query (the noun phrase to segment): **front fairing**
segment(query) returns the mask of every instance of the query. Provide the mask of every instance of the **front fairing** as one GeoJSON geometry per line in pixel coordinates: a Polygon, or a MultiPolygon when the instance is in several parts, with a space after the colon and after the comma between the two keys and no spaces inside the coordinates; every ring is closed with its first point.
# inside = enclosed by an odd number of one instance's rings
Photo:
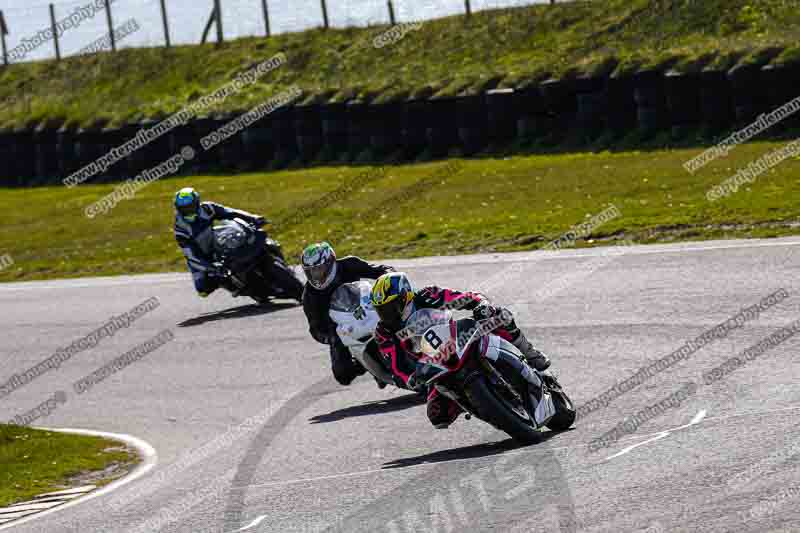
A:
{"type": "Polygon", "coordinates": [[[216,257],[234,271],[247,270],[264,252],[267,236],[263,231],[255,230],[249,226],[235,221],[226,221],[214,228],[214,249],[216,257]]]}
{"type": "Polygon", "coordinates": [[[346,345],[368,342],[373,335],[379,320],[370,300],[371,284],[365,280],[342,285],[332,294],[329,315],[337,325],[337,333],[346,345]]]}
{"type": "Polygon", "coordinates": [[[483,349],[483,337],[475,321],[471,319],[453,320],[451,312],[447,311],[425,309],[415,312],[410,318],[403,333],[413,351],[418,354],[417,378],[421,383],[430,384],[442,379],[448,374],[456,372],[464,366],[476,349],[483,349]]]}
{"type": "Polygon", "coordinates": [[[245,268],[258,260],[264,254],[265,235],[261,232],[254,232],[252,240],[245,245],[237,249],[231,253],[225,255],[226,262],[234,269],[245,268]]]}
{"type": "Polygon", "coordinates": [[[428,361],[429,362],[422,362],[419,364],[415,373],[416,380],[420,383],[427,385],[430,385],[446,375],[451,373],[451,369],[443,365],[442,365],[428,361]]]}

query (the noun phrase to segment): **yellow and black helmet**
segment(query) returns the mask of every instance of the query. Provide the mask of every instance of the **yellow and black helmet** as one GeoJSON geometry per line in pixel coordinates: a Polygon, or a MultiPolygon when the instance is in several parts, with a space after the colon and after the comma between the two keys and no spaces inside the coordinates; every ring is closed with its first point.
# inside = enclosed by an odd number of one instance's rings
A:
{"type": "Polygon", "coordinates": [[[379,316],[381,323],[390,329],[395,330],[401,329],[409,313],[405,312],[410,309],[414,296],[414,289],[407,275],[402,272],[392,272],[380,276],[376,281],[371,293],[371,303],[379,316]]]}

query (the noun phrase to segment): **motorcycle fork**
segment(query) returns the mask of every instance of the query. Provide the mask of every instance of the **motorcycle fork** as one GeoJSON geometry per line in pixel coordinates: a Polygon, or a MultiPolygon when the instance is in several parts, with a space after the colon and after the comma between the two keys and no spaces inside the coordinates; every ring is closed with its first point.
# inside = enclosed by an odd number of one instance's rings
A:
{"type": "MultiPolygon", "coordinates": [[[[531,418],[532,422],[534,420],[535,404],[528,387],[528,383],[523,380],[522,384],[524,390],[519,390],[513,385],[506,380],[502,373],[487,361],[483,358],[482,362],[484,367],[490,373],[490,377],[493,379],[512,395],[515,401],[519,402],[531,418]]],[[[547,389],[543,379],[543,394],[547,389]]]]}
{"type": "Polygon", "coordinates": [[[473,416],[480,418],[478,414],[469,401],[469,399],[464,390],[468,388],[470,382],[482,373],[478,369],[472,368],[462,368],[440,385],[439,392],[457,403],[466,413],[465,418],[469,419],[473,416]],[[452,387],[446,384],[451,381],[460,386],[452,387]],[[443,392],[444,388],[448,393],[443,392]]]}
{"type": "Polygon", "coordinates": [[[481,366],[485,369],[489,376],[495,383],[500,385],[514,396],[514,398],[524,404],[519,392],[508,382],[498,370],[485,359],[481,359],[481,366]]]}
{"type": "Polygon", "coordinates": [[[246,273],[246,275],[250,275],[251,273],[259,278],[262,285],[266,288],[267,296],[274,293],[274,289],[273,284],[270,278],[266,273],[266,269],[268,268],[267,261],[273,259],[273,258],[270,254],[265,252],[253,265],[246,273]]]}
{"type": "Polygon", "coordinates": [[[244,289],[246,287],[246,283],[240,279],[238,275],[234,274],[233,273],[230,277],[230,278],[234,285],[240,290],[244,289]]]}
{"type": "MultiPolygon", "coordinates": [[[[481,358],[476,368],[463,369],[456,374],[457,381],[463,383],[463,390],[468,389],[471,381],[481,376],[489,377],[492,382],[501,386],[511,393],[527,410],[528,406],[526,402],[522,400],[517,392],[489,362],[485,359],[481,358]]],[[[468,400],[468,396],[462,391],[458,399],[454,399],[465,412],[473,416],[480,417],[476,410],[472,407],[468,400]]]]}

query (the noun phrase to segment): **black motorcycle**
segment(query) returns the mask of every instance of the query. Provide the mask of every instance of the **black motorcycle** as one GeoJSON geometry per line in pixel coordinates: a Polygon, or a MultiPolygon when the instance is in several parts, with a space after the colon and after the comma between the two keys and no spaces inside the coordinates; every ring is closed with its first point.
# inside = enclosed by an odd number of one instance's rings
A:
{"type": "Polygon", "coordinates": [[[302,298],[303,284],[287,264],[279,243],[261,230],[240,218],[223,221],[213,228],[214,240],[213,246],[214,262],[212,273],[223,280],[222,285],[235,296],[244,295],[252,298],[261,304],[267,303],[270,297],[295,299],[299,302],[302,298]]]}

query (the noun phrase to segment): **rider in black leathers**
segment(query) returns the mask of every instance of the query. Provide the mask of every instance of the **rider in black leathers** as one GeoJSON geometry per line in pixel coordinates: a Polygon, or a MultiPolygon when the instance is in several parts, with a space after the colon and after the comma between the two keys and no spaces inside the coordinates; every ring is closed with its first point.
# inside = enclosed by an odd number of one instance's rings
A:
{"type": "Polygon", "coordinates": [[[302,298],[303,308],[309,323],[309,331],[313,338],[319,342],[330,346],[331,363],[334,377],[341,385],[349,385],[356,377],[365,373],[363,366],[353,359],[349,350],[338,337],[335,324],[329,316],[331,296],[335,290],[343,284],[353,282],[363,278],[375,279],[384,274],[394,270],[391,266],[371,264],[355,256],[348,256],[337,260],[335,252],[329,243],[323,242],[310,245],[304,250],[301,260],[307,279],[302,298]]]}

